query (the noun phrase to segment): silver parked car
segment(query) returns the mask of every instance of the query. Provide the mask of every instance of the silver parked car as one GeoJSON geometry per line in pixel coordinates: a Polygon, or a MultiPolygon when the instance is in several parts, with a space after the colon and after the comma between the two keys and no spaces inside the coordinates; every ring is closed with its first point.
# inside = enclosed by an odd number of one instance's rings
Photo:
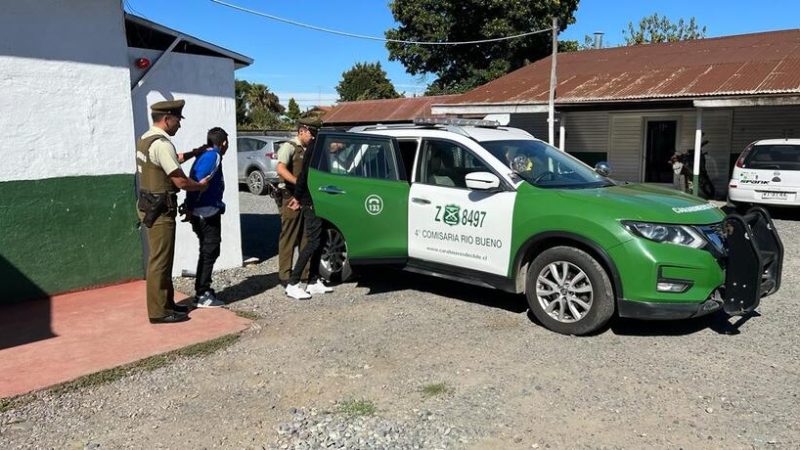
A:
{"type": "Polygon", "coordinates": [[[268,183],[278,183],[278,176],[276,171],[277,163],[277,151],[281,144],[290,139],[286,136],[239,136],[237,140],[238,166],[238,177],[239,183],[246,184],[250,192],[257,195],[267,194],[269,188],[268,183]]]}

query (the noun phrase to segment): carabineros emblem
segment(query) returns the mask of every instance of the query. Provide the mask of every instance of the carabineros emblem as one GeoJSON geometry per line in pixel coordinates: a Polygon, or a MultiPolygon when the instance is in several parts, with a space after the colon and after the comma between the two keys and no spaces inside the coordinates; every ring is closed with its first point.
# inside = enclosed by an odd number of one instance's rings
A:
{"type": "Polygon", "coordinates": [[[443,222],[451,226],[459,225],[460,221],[459,215],[460,211],[460,207],[457,205],[446,205],[444,211],[443,218],[443,222]]]}

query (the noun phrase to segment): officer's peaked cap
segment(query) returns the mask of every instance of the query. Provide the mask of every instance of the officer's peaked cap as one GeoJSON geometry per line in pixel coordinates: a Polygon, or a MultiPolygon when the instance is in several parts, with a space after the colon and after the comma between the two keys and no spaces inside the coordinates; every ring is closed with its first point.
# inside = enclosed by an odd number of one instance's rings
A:
{"type": "Polygon", "coordinates": [[[152,112],[163,113],[179,117],[183,119],[182,110],[185,105],[185,100],[172,100],[170,101],[163,101],[152,104],[150,108],[152,112]]]}

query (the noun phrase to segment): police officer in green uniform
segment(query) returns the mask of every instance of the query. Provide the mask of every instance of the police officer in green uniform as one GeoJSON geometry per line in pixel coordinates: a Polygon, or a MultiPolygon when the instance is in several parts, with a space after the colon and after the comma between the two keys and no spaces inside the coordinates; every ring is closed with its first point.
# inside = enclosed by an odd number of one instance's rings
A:
{"type": "Polygon", "coordinates": [[[137,175],[139,182],[139,187],[137,207],[140,220],[145,224],[149,253],[146,276],[147,292],[147,309],[150,322],[155,324],[180,322],[188,320],[188,308],[174,303],[174,290],[172,282],[172,269],[174,257],[177,203],[176,193],[181,189],[188,191],[201,191],[207,189],[208,179],[197,182],[187,177],[180,167],[181,162],[199,153],[203,147],[178,155],[170,139],[178,131],[182,118],[182,110],[185,104],[184,100],[155,102],[151,107],[152,127],[138,140],[136,148],[137,175]]]}
{"type": "MultiPolygon", "coordinates": [[[[288,282],[291,275],[294,248],[305,245],[306,240],[303,231],[302,215],[300,211],[289,208],[288,204],[294,196],[294,189],[302,169],[304,156],[308,147],[312,145],[317,130],[321,125],[321,121],[316,118],[306,118],[298,120],[297,135],[289,141],[285,142],[278,150],[278,157],[277,172],[283,185],[283,201],[280,209],[281,219],[281,227],[279,241],[278,273],[280,282],[285,286],[288,282]]],[[[308,266],[303,271],[302,280],[308,280],[308,266]]]]}

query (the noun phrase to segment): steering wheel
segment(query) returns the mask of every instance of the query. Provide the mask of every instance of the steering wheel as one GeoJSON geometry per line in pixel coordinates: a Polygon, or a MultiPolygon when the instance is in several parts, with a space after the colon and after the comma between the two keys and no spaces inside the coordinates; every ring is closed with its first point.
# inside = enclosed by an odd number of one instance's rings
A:
{"type": "Polygon", "coordinates": [[[551,180],[554,179],[556,174],[553,172],[548,170],[543,172],[532,180],[532,183],[535,184],[537,183],[546,177],[549,177],[551,180]]]}

